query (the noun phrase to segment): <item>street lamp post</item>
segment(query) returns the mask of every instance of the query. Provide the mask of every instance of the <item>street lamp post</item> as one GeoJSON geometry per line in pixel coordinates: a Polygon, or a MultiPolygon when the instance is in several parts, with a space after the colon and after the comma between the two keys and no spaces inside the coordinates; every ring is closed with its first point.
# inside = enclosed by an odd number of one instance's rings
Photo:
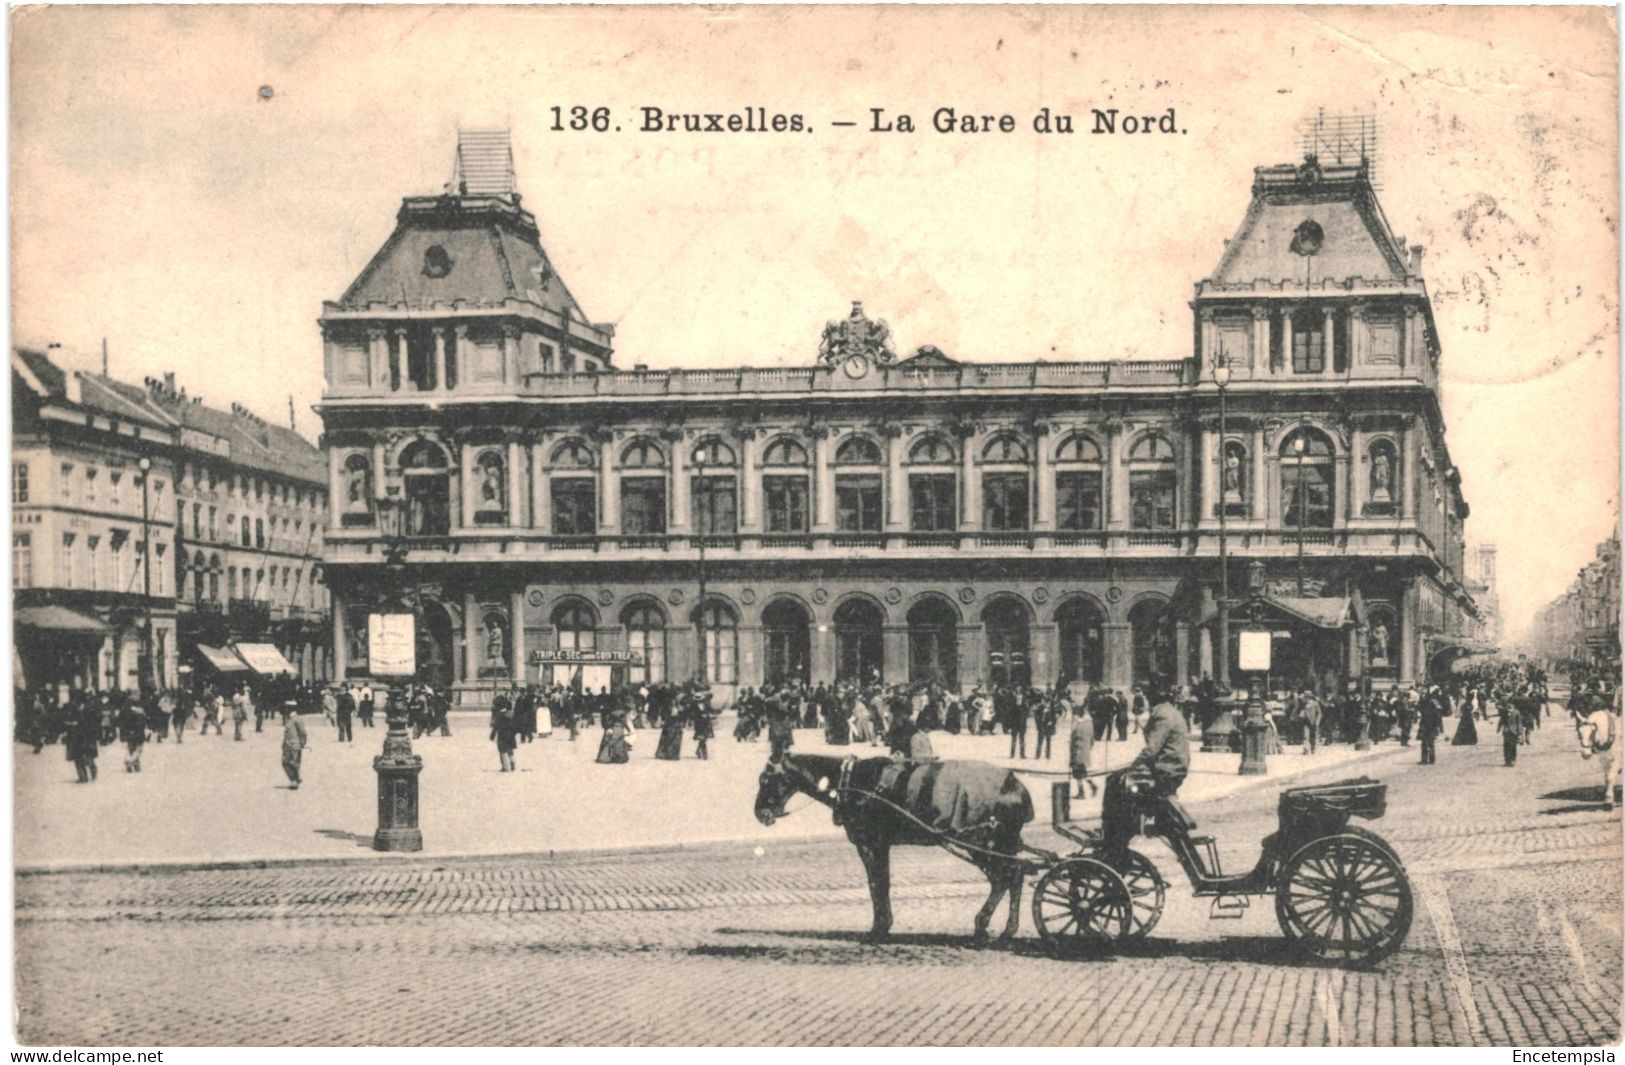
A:
{"type": "Polygon", "coordinates": [[[1231,379],[1231,370],[1226,356],[1222,352],[1215,358],[1212,368],[1212,378],[1219,392],[1219,466],[1218,491],[1220,584],[1216,630],[1218,664],[1216,679],[1218,689],[1219,709],[1202,735],[1202,751],[1231,751],[1236,729],[1230,705],[1230,673],[1229,608],[1226,481],[1227,389],[1231,379]]]}
{"type": "MultiPolygon", "coordinates": [[[[399,676],[389,676],[386,697],[386,730],[381,753],[373,762],[377,779],[378,823],[373,842],[373,850],[391,852],[415,852],[422,850],[422,837],[419,825],[419,777],[423,760],[412,752],[404,696],[399,676]]],[[[401,527],[404,505],[399,497],[400,487],[392,484],[378,501],[378,518],[384,541],[384,554],[392,588],[400,589],[405,583],[408,569],[408,548],[401,527]]],[[[412,638],[414,653],[416,645],[416,613],[412,610],[412,638]]]]}
{"type": "MultiPolygon", "coordinates": [[[[1264,715],[1264,689],[1265,677],[1270,664],[1268,660],[1269,636],[1264,632],[1264,659],[1263,663],[1243,663],[1242,668],[1248,671],[1248,695],[1244,719],[1241,728],[1243,739],[1242,759],[1239,769],[1239,775],[1266,775],[1268,771],[1265,751],[1268,728],[1264,715]]],[[[1248,599],[1246,608],[1249,620],[1256,627],[1263,614],[1263,563],[1255,560],[1248,565],[1248,599]]]]}
{"type": "Polygon", "coordinates": [[[1304,458],[1307,442],[1301,430],[1294,438],[1293,447],[1296,458],[1296,489],[1299,503],[1297,529],[1297,596],[1301,599],[1304,595],[1304,540],[1307,500],[1307,488],[1304,475],[1304,458]]]}
{"type": "Polygon", "coordinates": [[[150,542],[151,529],[149,507],[149,475],[152,464],[150,457],[144,456],[138,460],[142,493],[142,509],[143,513],[142,532],[143,613],[140,687],[144,692],[154,674],[152,659],[152,618],[150,560],[151,551],[150,542]]]}
{"type": "Polygon", "coordinates": [[[709,685],[708,666],[708,648],[706,628],[706,539],[712,519],[709,493],[705,477],[705,457],[703,443],[695,461],[695,483],[699,491],[700,527],[697,531],[698,555],[698,601],[695,607],[698,621],[699,679],[702,685],[709,685]]]}

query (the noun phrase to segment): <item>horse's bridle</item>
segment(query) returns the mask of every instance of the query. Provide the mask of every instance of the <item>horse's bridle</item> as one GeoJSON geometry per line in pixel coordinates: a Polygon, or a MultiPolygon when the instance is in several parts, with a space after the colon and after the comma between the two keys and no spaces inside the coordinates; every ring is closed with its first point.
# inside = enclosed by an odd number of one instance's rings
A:
{"type": "MultiPolygon", "coordinates": [[[[828,783],[816,780],[791,759],[787,753],[776,760],[770,758],[765,772],[792,778],[800,785],[802,790],[812,798],[828,805],[835,811],[835,822],[840,825],[840,796],[844,795],[853,769],[857,763],[857,757],[848,755],[842,762],[839,780],[832,788],[828,783]]],[[[775,818],[787,816],[788,810],[782,808],[774,813],[775,818]]]]}

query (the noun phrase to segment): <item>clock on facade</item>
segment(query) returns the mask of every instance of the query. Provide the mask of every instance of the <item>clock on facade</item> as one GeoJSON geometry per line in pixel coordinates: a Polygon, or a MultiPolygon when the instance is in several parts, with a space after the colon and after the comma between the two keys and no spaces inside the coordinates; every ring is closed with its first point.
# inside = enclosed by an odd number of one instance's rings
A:
{"type": "Polygon", "coordinates": [[[861,378],[869,372],[869,361],[861,355],[854,354],[846,358],[842,363],[843,372],[850,378],[855,379],[861,378]]]}

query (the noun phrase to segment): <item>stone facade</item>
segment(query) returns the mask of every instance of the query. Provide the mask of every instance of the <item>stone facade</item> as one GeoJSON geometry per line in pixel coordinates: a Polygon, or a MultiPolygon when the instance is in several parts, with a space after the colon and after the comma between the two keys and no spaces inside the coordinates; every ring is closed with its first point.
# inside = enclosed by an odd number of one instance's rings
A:
{"type": "Polygon", "coordinates": [[[1179,681],[1212,674],[1222,556],[1236,597],[1247,561],[1265,561],[1283,654],[1280,680],[1330,686],[1367,675],[1379,685],[1416,681],[1460,651],[1478,610],[1462,581],[1465,502],[1445,441],[1438,392],[1439,345],[1416,250],[1389,232],[1363,168],[1306,165],[1257,170],[1252,207],[1213,275],[1197,285],[1192,355],[1159,361],[968,362],[927,347],[899,360],[888,328],[858,307],[827,325],[803,368],[627,371],[614,367],[611,330],[591,325],[547,263],[517,194],[406,199],[394,234],[343,300],[323,306],[327,391],[320,406],[334,502],[326,549],[340,671],[365,672],[365,615],[386,598],[409,598],[419,617],[419,668],[479,703],[494,685],[538,678],[537,651],[635,651],[653,674],[682,680],[700,671],[726,691],[794,676],[940,680],[962,688],[1011,678],[1045,685],[1064,678],[1125,686],[1153,676],[1179,681]],[[372,277],[414,278],[392,298],[372,277]]]}

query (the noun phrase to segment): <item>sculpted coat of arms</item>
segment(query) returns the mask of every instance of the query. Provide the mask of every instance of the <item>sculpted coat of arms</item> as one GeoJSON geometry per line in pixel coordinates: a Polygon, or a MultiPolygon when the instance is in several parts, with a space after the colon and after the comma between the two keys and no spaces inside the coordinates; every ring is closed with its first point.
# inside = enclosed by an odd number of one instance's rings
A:
{"type": "Polygon", "coordinates": [[[888,324],[883,320],[872,321],[863,314],[860,302],[854,301],[850,315],[845,320],[828,322],[823,332],[819,349],[819,364],[832,367],[872,363],[884,365],[891,362],[895,357],[888,324]]]}

